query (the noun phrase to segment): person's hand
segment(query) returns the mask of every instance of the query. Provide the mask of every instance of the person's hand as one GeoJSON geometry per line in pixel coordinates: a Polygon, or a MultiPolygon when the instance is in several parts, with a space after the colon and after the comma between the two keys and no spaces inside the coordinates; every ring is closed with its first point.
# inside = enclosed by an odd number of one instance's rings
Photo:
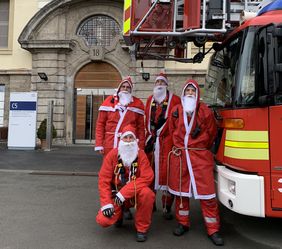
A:
{"type": "Polygon", "coordinates": [[[109,218],[113,216],[114,212],[114,208],[107,208],[102,211],[103,215],[109,218]]]}
{"type": "Polygon", "coordinates": [[[123,202],[117,195],[114,200],[115,203],[119,206],[120,206],[124,203],[123,202]]]}
{"type": "Polygon", "coordinates": [[[102,156],[104,153],[104,149],[100,149],[102,150],[99,150],[99,152],[102,156]]]}

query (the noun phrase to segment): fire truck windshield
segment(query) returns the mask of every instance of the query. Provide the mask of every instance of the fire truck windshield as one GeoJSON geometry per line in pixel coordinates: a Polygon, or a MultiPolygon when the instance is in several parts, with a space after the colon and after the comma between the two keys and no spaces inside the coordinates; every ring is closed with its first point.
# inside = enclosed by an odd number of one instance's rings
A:
{"type": "Polygon", "coordinates": [[[209,105],[227,107],[235,104],[239,106],[252,105],[255,103],[255,69],[256,51],[257,49],[255,35],[255,27],[251,27],[241,32],[231,39],[221,50],[214,53],[211,58],[209,69],[206,79],[205,96],[205,100],[209,105]]]}

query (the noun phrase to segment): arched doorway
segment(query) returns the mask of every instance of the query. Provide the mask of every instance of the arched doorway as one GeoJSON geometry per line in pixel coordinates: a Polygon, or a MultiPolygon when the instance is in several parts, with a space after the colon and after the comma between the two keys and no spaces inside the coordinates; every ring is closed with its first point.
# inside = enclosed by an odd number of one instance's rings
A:
{"type": "Polygon", "coordinates": [[[118,85],[121,80],[121,76],[117,69],[108,63],[104,62],[93,62],[84,66],[77,74],[75,78],[75,82],[74,87],[75,87],[74,106],[75,107],[74,114],[75,119],[74,124],[74,131],[75,143],[90,143],[95,139],[96,119],[97,121],[98,111],[99,107],[104,99],[109,95],[113,94],[114,90],[118,85]]]}

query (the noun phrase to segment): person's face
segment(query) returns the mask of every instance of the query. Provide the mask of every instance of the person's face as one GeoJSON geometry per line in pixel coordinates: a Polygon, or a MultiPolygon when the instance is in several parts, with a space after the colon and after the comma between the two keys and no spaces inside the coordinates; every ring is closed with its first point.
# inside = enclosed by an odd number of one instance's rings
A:
{"type": "Polygon", "coordinates": [[[127,82],[126,82],[122,83],[122,85],[120,87],[120,91],[127,91],[127,92],[131,93],[131,87],[129,83],[127,82]]]}
{"type": "Polygon", "coordinates": [[[190,85],[187,87],[186,88],[184,92],[185,97],[186,96],[188,95],[192,96],[190,95],[196,96],[196,89],[191,85],[190,85]]]}
{"type": "Polygon", "coordinates": [[[156,81],[155,84],[157,86],[166,86],[166,82],[162,80],[161,81],[160,79],[156,81]]]}
{"type": "Polygon", "coordinates": [[[135,139],[133,135],[131,134],[127,134],[129,135],[124,136],[122,139],[123,142],[127,142],[127,143],[135,141],[135,139]]]}

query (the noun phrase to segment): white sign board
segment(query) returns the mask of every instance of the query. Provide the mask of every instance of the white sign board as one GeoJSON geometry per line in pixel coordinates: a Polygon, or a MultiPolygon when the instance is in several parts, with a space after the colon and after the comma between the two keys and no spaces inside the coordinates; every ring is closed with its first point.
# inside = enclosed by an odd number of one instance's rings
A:
{"type": "Polygon", "coordinates": [[[35,149],[36,143],[36,127],[37,105],[37,92],[10,92],[10,108],[9,117],[8,140],[8,149],[24,149],[26,150],[35,149]]]}

